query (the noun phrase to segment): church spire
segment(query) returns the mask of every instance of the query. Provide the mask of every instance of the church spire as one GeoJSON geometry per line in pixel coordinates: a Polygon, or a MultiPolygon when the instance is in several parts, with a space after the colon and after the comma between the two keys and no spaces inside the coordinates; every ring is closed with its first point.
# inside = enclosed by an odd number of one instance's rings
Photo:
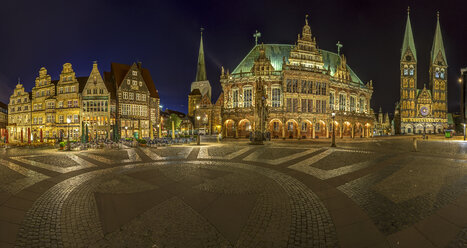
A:
{"type": "Polygon", "coordinates": [[[444,48],[440,25],[439,18],[439,10],[437,13],[437,23],[431,52],[431,59],[432,63],[434,63],[439,53],[441,53],[442,58],[443,58],[445,63],[447,64],[447,61],[444,48]]]}
{"type": "Polygon", "coordinates": [[[207,80],[205,64],[204,50],[203,45],[203,40],[202,35],[204,28],[201,28],[201,35],[199,52],[198,59],[197,70],[195,82],[201,81],[205,81],[207,80]]]}
{"type": "Polygon", "coordinates": [[[401,54],[401,60],[403,60],[405,53],[406,55],[407,50],[409,50],[411,51],[413,55],[415,60],[417,60],[416,53],[416,51],[414,41],[411,24],[410,19],[410,7],[408,7],[407,12],[407,19],[406,26],[403,43],[401,54]]]}

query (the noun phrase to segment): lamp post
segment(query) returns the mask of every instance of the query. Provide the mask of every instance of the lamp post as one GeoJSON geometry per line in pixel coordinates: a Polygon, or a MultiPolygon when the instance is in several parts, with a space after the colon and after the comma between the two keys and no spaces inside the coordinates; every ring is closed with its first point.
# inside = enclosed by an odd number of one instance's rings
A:
{"type": "Polygon", "coordinates": [[[128,138],[128,136],[127,129],[128,131],[128,126],[125,126],[125,138],[128,138]]]}
{"type": "Polygon", "coordinates": [[[334,112],[330,115],[332,115],[332,126],[331,124],[332,128],[332,142],[331,147],[336,147],[335,140],[335,129],[334,125],[335,123],[334,119],[335,121],[335,115],[336,115],[334,112]]]}
{"type": "Polygon", "coordinates": [[[71,150],[71,146],[69,136],[70,136],[69,129],[69,125],[71,122],[70,118],[67,118],[67,150],[69,151],[71,150]]]}
{"type": "Polygon", "coordinates": [[[196,118],[198,122],[198,130],[197,141],[197,145],[200,145],[200,140],[199,125],[199,121],[201,117],[199,116],[196,117],[196,118]]]}

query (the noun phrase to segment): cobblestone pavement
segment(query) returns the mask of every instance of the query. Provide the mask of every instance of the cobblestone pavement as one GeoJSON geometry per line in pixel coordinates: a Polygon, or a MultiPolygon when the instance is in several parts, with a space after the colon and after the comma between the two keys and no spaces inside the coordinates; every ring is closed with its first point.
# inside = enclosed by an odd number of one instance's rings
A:
{"type": "Polygon", "coordinates": [[[0,151],[0,247],[467,247],[467,142],[419,141],[418,152],[412,152],[412,138],[374,138],[370,139],[338,140],[338,147],[330,148],[328,140],[308,141],[277,140],[261,146],[251,146],[244,140],[228,140],[221,143],[204,143],[200,146],[188,145],[157,148],[144,147],[109,150],[94,150],[66,152],[49,149],[9,149],[0,151]]]}

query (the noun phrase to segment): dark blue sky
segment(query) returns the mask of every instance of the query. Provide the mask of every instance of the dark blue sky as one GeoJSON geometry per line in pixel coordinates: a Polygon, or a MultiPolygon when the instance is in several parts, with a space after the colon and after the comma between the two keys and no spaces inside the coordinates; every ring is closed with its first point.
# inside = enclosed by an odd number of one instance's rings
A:
{"type": "Polygon", "coordinates": [[[260,42],[293,44],[304,23],[304,15],[309,13],[312,32],[317,38],[319,48],[335,51],[337,40],[344,44],[343,50],[351,67],[364,82],[373,80],[375,89],[371,106],[376,110],[382,105],[384,111],[393,112],[394,104],[399,98],[399,62],[405,23],[407,6],[411,5],[411,18],[418,58],[418,82],[420,89],[428,80],[428,65],[436,21],[436,10],[440,11],[441,25],[449,67],[449,111],[458,111],[459,95],[458,79],[460,67],[467,66],[467,40],[466,1],[332,1],[328,0],[316,1],[154,1],[112,1],[108,0],[80,1],[18,1],[3,2],[0,11],[0,101],[7,102],[19,76],[27,90],[31,89],[40,68],[46,66],[53,79],[57,79],[64,63],[70,62],[78,76],[88,76],[92,66],[92,61],[97,60],[101,71],[109,70],[110,62],[129,63],[139,60],[150,70],[164,107],[186,112],[190,84],[195,79],[200,27],[205,27],[204,40],[208,78],[213,88],[213,101],[217,100],[221,88],[219,83],[220,65],[233,70],[254,44],[253,34],[257,28],[262,34],[260,42]]]}

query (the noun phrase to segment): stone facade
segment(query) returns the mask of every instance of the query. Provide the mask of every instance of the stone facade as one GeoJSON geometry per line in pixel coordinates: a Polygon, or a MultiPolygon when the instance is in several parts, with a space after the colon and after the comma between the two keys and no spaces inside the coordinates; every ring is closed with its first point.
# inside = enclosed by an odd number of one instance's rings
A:
{"type": "Polygon", "coordinates": [[[273,138],[318,138],[329,137],[331,132],[331,113],[335,113],[334,126],[338,137],[371,136],[374,117],[369,105],[373,90],[372,82],[364,84],[350,68],[347,64],[345,56],[327,51],[318,48],[316,38],[312,34],[307,19],[305,25],[298,37],[296,45],[280,44],[266,44],[256,45],[231,74],[222,70],[220,79],[223,91],[222,121],[223,137],[247,137],[251,131],[255,129],[254,112],[256,86],[260,85],[266,90],[268,114],[267,128],[273,138]]]}
{"type": "Polygon", "coordinates": [[[0,102],[0,142],[2,142],[6,141],[7,132],[8,118],[8,105],[2,102],[0,102]]]}
{"type": "Polygon", "coordinates": [[[93,65],[90,75],[85,77],[77,77],[70,63],[64,63],[59,80],[52,80],[46,69],[41,68],[31,93],[26,92],[22,84],[18,82],[8,106],[10,115],[8,117],[9,121],[8,130],[11,142],[51,142],[65,139],[78,140],[83,134],[82,127],[87,126],[90,139],[101,139],[122,137],[113,134],[113,125],[119,124],[117,129],[123,135],[127,134],[141,138],[152,137],[159,122],[159,97],[148,70],[141,68],[141,64],[126,65],[111,63],[112,72],[104,72],[106,80],[103,79],[97,67],[97,62],[93,65]],[[122,110],[123,104],[129,105],[131,109],[122,110]],[[125,80],[125,84],[121,83],[125,80]]]}
{"type": "Polygon", "coordinates": [[[412,31],[409,14],[408,14],[400,64],[400,94],[399,113],[401,121],[399,126],[395,127],[403,134],[440,133],[444,131],[447,127],[447,61],[444,49],[439,20],[439,14],[438,17],[434,39],[432,47],[429,72],[430,76],[429,86],[428,89],[425,83],[423,89],[417,89],[417,56],[412,31]]]}

